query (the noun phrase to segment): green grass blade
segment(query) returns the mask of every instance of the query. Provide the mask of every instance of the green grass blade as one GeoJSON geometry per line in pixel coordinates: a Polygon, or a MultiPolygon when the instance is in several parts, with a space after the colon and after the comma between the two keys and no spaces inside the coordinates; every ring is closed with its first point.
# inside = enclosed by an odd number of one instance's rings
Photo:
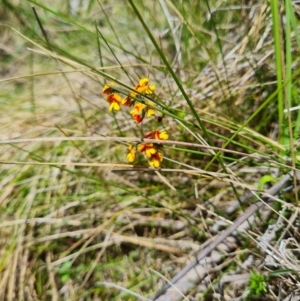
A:
{"type": "Polygon", "coordinates": [[[191,101],[185,91],[181,83],[181,82],[173,70],[172,66],[171,65],[154,37],[151,31],[145,22],[139,11],[136,6],[136,5],[133,0],[129,0],[129,2],[147,34],[154,46],[163,62],[166,66],[171,75],[178,87],[187,103],[190,108],[193,115],[196,119],[200,127],[203,131],[204,132],[206,137],[211,144],[212,142],[200,117],[196,111],[191,101]]]}
{"type": "Polygon", "coordinates": [[[279,137],[279,141],[283,144],[285,144],[284,133],[284,126],[283,121],[284,123],[283,112],[284,108],[283,89],[282,90],[283,85],[282,81],[283,77],[282,51],[281,38],[281,30],[279,14],[279,2],[276,0],[271,0],[271,10],[273,26],[274,45],[275,49],[276,71],[278,94],[277,103],[278,101],[278,115],[279,137]]]}

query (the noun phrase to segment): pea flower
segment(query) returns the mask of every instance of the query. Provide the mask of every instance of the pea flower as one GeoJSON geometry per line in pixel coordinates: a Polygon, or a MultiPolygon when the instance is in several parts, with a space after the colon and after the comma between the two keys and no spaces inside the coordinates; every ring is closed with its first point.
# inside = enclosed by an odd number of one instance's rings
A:
{"type": "Polygon", "coordinates": [[[156,89],[155,85],[148,85],[149,81],[149,79],[147,78],[143,78],[141,79],[140,79],[138,84],[134,87],[135,91],[131,91],[127,97],[123,100],[123,105],[128,106],[130,106],[134,104],[135,100],[131,98],[135,98],[138,97],[138,94],[145,94],[150,95],[148,94],[153,94],[154,90],[156,89]]]}
{"type": "Polygon", "coordinates": [[[142,103],[138,102],[134,105],[134,110],[133,108],[130,112],[131,115],[134,115],[138,114],[138,115],[142,114],[144,110],[146,107],[146,105],[142,103]]]}
{"type": "Polygon", "coordinates": [[[138,144],[137,149],[140,153],[145,153],[145,154],[147,158],[151,158],[151,156],[155,154],[157,151],[153,144],[154,143],[145,143],[143,144],[138,144]]]}
{"type": "Polygon", "coordinates": [[[149,160],[149,164],[151,167],[158,168],[163,159],[163,157],[162,153],[161,153],[157,151],[157,152],[152,155],[151,156],[149,160]]]}
{"type": "Polygon", "coordinates": [[[146,105],[138,102],[138,103],[135,104],[133,109],[130,112],[131,115],[133,119],[136,123],[140,123],[143,119],[145,115],[145,113],[146,105]]]}
{"type": "MultiPolygon", "coordinates": [[[[131,115],[133,119],[136,123],[140,123],[144,118],[145,116],[148,118],[156,114],[156,113],[155,109],[152,108],[143,103],[137,102],[134,106],[134,107],[130,112],[131,115]]],[[[154,105],[152,103],[148,102],[150,105],[154,105]]]]}
{"type": "Polygon", "coordinates": [[[160,140],[167,140],[169,137],[166,131],[163,131],[155,130],[151,132],[144,136],[144,138],[160,140]]]}
{"type": "Polygon", "coordinates": [[[109,94],[106,98],[106,100],[109,104],[110,102],[109,111],[115,110],[113,111],[119,111],[120,109],[120,104],[122,103],[122,99],[119,94],[115,93],[111,93],[113,94],[109,94]]]}
{"type": "Polygon", "coordinates": [[[137,148],[138,152],[143,153],[144,153],[147,158],[148,158],[149,166],[151,167],[158,168],[160,165],[163,159],[163,157],[162,153],[158,151],[153,143],[141,143],[143,144],[138,144],[137,148]]]}
{"type": "Polygon", "coordinates": [[[139,81],[138,85],[135,88],[136,91],[141,94],[153,94],[154,90],[156,89],[155,85],[148,85],[149,83],[149,79],[147,78],[141,78],[139,81]]]}
{"type": "Polygon", "coordinates": [[[134,149],[132,145],[129,145],[128,147],[128,151],[127,158],[128,162],[132,163],[133,162],[135,161],[136,155],[135,149],[134,149]]]}

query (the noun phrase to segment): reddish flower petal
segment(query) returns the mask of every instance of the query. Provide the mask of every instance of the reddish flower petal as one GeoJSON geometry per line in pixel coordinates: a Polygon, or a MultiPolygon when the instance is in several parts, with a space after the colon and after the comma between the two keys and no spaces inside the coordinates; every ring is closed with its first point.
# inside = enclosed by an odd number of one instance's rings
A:
{"type": "Polygon", "coordinates": [[[133,105],[135,101],[136,100],[134,100],[129,96],[128,96],[122,100],[122,104],[125,106],[128,106],[129,107],[133,105]]]}
{"type": "Polygon", "coordinates": [[[106,95],[114,93],[113,92],[113,90],[111,86],[107,85],[105,85],[102,90],[102,94],[106,94],[106,95]]]}
{"type": "Polygon", "coordinates": [[[135,114],[136,115],[132,115],[132,117],[136,124],[137,123],[138,124],[142,122],[143,118],[141,115],[135,114]]]}

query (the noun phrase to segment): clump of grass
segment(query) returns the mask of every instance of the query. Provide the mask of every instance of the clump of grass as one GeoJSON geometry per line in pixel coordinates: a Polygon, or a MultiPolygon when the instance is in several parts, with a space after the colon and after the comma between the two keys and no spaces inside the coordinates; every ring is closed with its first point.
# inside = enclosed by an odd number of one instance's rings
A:
{"type": "Polygon", "coordinates": [[[255,271],[253,271],[249,279],[249,284],[248,288],[250,292],[249,296],[251,299],[251,296],[260,297],[261,295],[266,293],[267,291],[266,283],[267,283],[269,279],[267,277],[260,273],[255,271]]]}
{"type": "MultiPolygon", "coordinates": [[[[0,14],[6,18],[1,37],[0,49],[4,59],[1,84],[1,126],[0,227],[0,300],[7,300],[131,300],[146,300],[181,269],[199,247],[224,228],[224,221],[232,222],[248,205],[233,202],[246,191],[256,189],[263,193],[264,184],[298,168],[298,111],[289,109],[297,105],[299,67],[296,54],[299,42],[295,12],[297,7],[288,0],[283,8],[278,2],[236,6],[234,0],[222,5],[216,1],[155,1],[151,2],[135,1],[107,3],[103,1],[83,1],[75,8],[72,1],[27,1],[3,1],[0,14]],[[140,80],[146,78],[157,87],[150,94],[139,90],[140,80]],[[154,138],[157,142],[144,151],[147,160],[135,156],[135,146],[152,143],[154,138]],[[129,96],[132,108],[118,110],[122,100],[129,96]],[[279,8],[284,9],[286,23],[280,22],[279,8]],[[103,87],[115,83],[111,91],[102,95],[103,87]],[[155,107],[158,116],[145,116],[155,107]],[[160,139],[160,133],[168,133],[168,139],[160,139]],[[140,112],[135,106],[139,103],[144,105],[140,112]],[[106,100],[110,101],[111,113],[106,100]],[[37,18],[31,8],[33,4],[37,18]],[[114,93],[121,96],[111,98],[114,93]]],[[[268,283],[267,298],[288,296],[298,283],[296,258],[293,250],[281,246],[291,238],[299,239],[299,230],[296,222],[298,195],[296,191],[284,190],[266,218],[261,211],[261,221],[268,220],[278,228],[273,238],[262,249],[258,239],[270,224],[254,223],[247,237],[240,236],[243,252],[255,254],[252,269],[256,271],[271,248],[278,255],[267,269],[276,270],[280,264],[284,269],[293,270],[293,275],[278,274],[268,280],[253,273],[249,287],[253,293],[262,293],[268,283]],[[285,296],[274,284],[281,280],[285,296]]],[[[189,295],[218,294],[216,284],[223,281],[214,270],[207,272],[205,291],[201,286],[191,291],[189,295]]],[[[224,262],[217,267],[225,275],[235,271],[242,274],[247,267],[239,269],[249,258],[241,263],[237,251],[232,253],[232,263],[224,262]]],[[[242,296],[244,292],[234,283],[224,285],[221,292],[228,300],[242,296]]]]}

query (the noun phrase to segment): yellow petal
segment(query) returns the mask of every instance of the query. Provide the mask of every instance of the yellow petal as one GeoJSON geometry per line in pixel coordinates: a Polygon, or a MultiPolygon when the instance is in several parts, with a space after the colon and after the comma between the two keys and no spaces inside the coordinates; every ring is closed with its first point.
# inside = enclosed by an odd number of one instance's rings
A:
{"type": "Polygon", "coordinates": [[[136,154],[135,150],[132,145],[129,145],[128,148],[129,153],[127,155],[127,160],[131,163],[135,160],[136,156],[136,154]]]}
{"type": "Polygon", "coordinates": [[[160,140],[167,140],[169,137],[166,131],[162,131],[164,132],[159,133],[159,135],[158,135],[160,140]]]}
{"type": "Polygon", "coordinates": [[[115,102],[113,102],[110,104],[109,111],[115,110],[113,111],[117,111],[120,110],[120,107],[119,103],[115,102]]]}
{"type": "Polygon", "coordinates": [[[134,163],[135,157],[135,153],[130,152],[130,153],[127,154],[127,158],[128,162],[132,163],[133,161],[134,163]]]}
{"type": "Polygon", "coordinates": [[[146,108],[146,105],[142,103],[139,103],[136,105],[138,109],[140,112],[146,108]]]}
{"type": "Polygon", "coordinates": [[[130,91],[129,96],[134,98],[137,97],[137,93],[136,92],[130,91]]]}
{"type": "Polygon", "coordinates": [[[149,79],[147,78],[141,78],[139,82],[139,85],[142,86],[147,86],[149,81],[149,79]]]}
{"type": "Polygon", "coordinates": [[[156,168],[158,168],[160,166],[160,162],[157,160],[150,160],[149,163],[150,166],[156,168]]]}
{"type": "Polygon", "coordinates": [[[147,113],[147,118],[148,118],[156,114],[156,111],[154,109],[148,108],[147,113]]]}
{"type": "Polygon", "coordinates": [[[143,144],[138,144],[137,149],[139,152],[143,152],[145,149],[145,145],[143,144]]]}
{"type": "Polygon", "coordinates": [[[121,103],[122,101],[122,99],[120,95],[115,93],[114,94],[114,98],[115,102],[121,103]]]}
{"type": "Polygon", "coordinates": [[[152,156],[153,155],[158,151],[154,148],[149,148],[147,149],[146,149],[145,153],[147,158],[151,158],[152,156]]]}
{"type": "Polygon", "coordinates": [[[153,94],[153,92],[156,88],[155,85],[151,85],[149,86],[148,86],[146,91],[144,92],[147,94],[153,94]]]}
{"type": "Polygon", "coordinates": [[[156,86],[154,85],[149,85],[149,89],[152,91],[154,91],[156,88],[156,86]]]}
{"type": "Polygon", "coordinates": [[[148,88],[147,86],[140,86],[142,87],[137,87],[136,91],[137,90],[139,93],[143,94],[141,93],[147,93],[146,90],[147,92],[148,88]]]}
{"type": "Polygon", "coordinates": [[[135,108],[131,110],[130,113],[132,115],[137,115],[141,112],[146,108],[146,105],[142,103],[136,103],[134,107],[135,108]]]}
{"type": "Polygon", "coordinates": [[[134,115],[138,114],[138,112],[136,108],[133,109],[129,111],[131,112],[128,112],[132,115],[134,115]]]}

